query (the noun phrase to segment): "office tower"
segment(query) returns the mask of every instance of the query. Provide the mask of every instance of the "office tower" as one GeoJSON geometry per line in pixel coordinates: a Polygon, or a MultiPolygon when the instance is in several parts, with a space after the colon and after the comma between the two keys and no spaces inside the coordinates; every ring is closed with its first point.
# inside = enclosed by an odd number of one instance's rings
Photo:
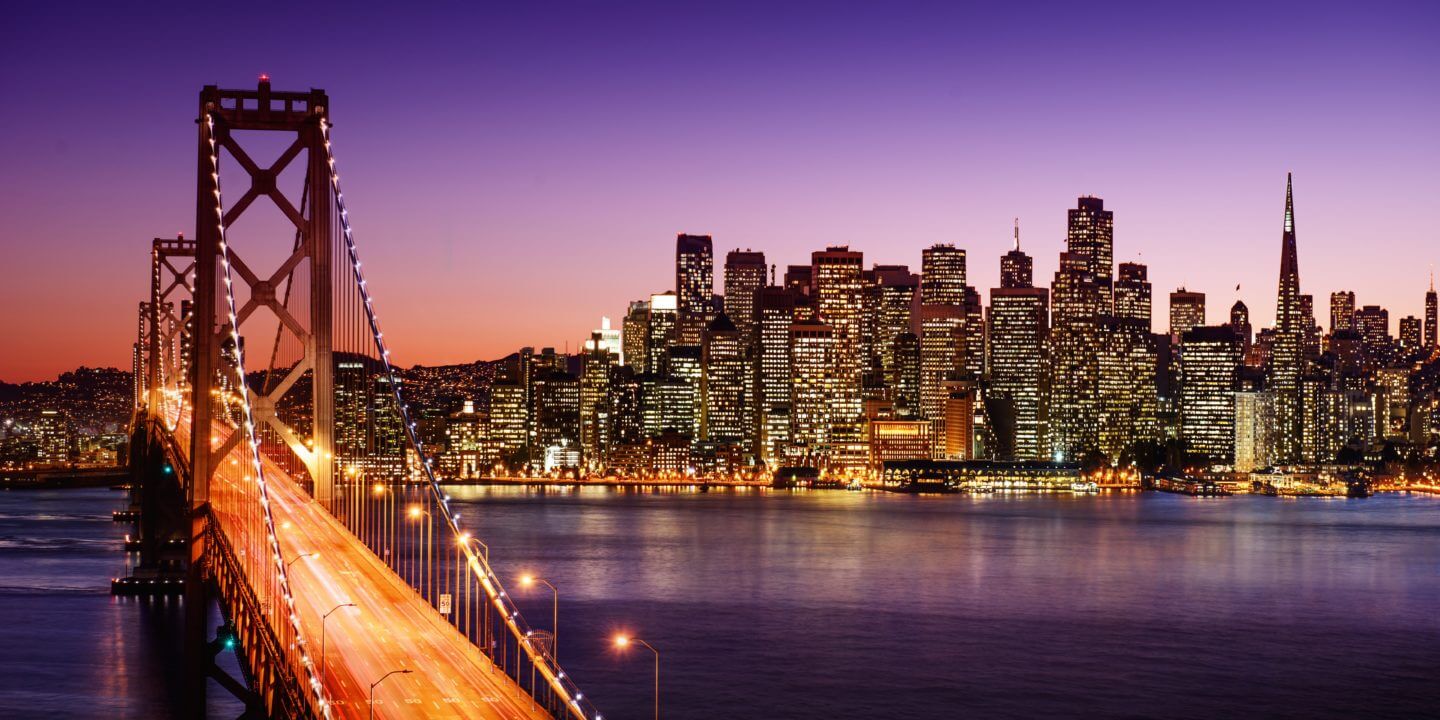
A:
{"type": "Polygon", "coordinates": [[[793,292],[781,286],[769,286],[760,291],[758,305],[758,359],[756,363],[758,378],[756,386],[761,458],[766,461],[779,460],[789,439],[791,390],[790,329],[795,320],[795,296],[793,292]]]}
{"type": "Polygon", "coordinates": [[[944,458],[952,460],[969,460],[974,459],[976,389],[974,380],[956,380],[947,382],[945,386],[946,397],[944,407],[946,435],[942,444],[944,458]]]}
{"type": "Polygon", "coordinates": [[[1273,345],[1270,350],[1269,374],[1270,385],[1275,397],[1275,461],[1279,463],[1299,462],[1302,453],[1303,409],[1301,403],[1301,379],[1307,330],[1301,308],[1298,257],[1291,178],[1288,174],[1282,236],[1282,250],[1277,297],[1276,322],[1273,345]]]}
{"type": "Polygon", "coordinates": [[[1189,291],[1182,287],[1169,294],[1169,331],[1172,338],[1172,342],[1179,343],[1183,334],[1195,327],[1206,325],[1205,298],[1205,293],[1189,291]]]}
{"type": "Polygon", "coordinates": [[[794,321],[790,329],[790,346],[792,387],[791,414],[791,444],[809,455],[823,453],[829,444],[832,421],[833,397],[835,381],[834,373],[836,349],[835,333],[831,327],[817,320],[794,321]]]}
{"type": "Polygon", "coordinates": [[[986,337],[988,386],[985,399],[986,412],[998,445],[994,453],[1001,459],[1037,460],[1050,458],[1045,425],[1045,405],[1048,394],[1047,371],[1047,351],[1049,327],[1049,291],[1044,288],[1022,287],[1003,287],[991,290],[986,337]]]}
{"type": "Polygon", "coordinates": [[[643,441],[645,435],[641,407],[641,377],[632,366],[612,366],[607,386],[609,390],[605,405],[609,412],[609,427],[605,432],[606,446],[604,451],[607,464],[613,464],[613,458],[625,448],[632,448],[643,441]]]}
{"type": "MultiPolygon", "coordinates": [[[[668,434],[674,434],[689,438],[694,438],[695,422],[695,387],[688,381],[678,377],[663,375],[646,374],[636,377],[640,387],[640,416],[644,434],[651,439],[668,434]]],[[[686,349],[694,346],[678,346],[686,349]]]]}
{"type": "Polygon", "coordinates": [[[1235,428],[1234,449],[1234,471],[1244,473],[1271,466],[1271,452],[1273,443],[1274,407],[1273,394],[1266,390],[1248,389],[1235,392],[1234,398],[1235,428]]]}
{"type": "Polygon", "coordinates": [[[55,466],[70,464],[74,457],[73,449],[75,445],[74,428],[69,418],[58,410],[46,409],[41,411],[34,424],[34,436],[36,445],[35,456],[37,463],[55,466]]]}
{"type": "Polygon", "coordinates": [[[495,446],[499,461],[512,471],[519,470],[528,465],[529,455],[527,449],[528,404],[524,387],[514,380],[502,380],[492,384],[490,390],[489,441],[495,446]]]}
{"type": "Polygon", "coordinates": [[[1400,319],[1399,324],[1399,335],[1400,349],[1407,354],[1416,354],[1422,349],[1422,324],[1419,318],[1412,316],[1407,316],[1400,319]]]}
{"type": "MultiPolygon", "coordinates": [[[[894,365],[889,382],[893,389],[895,410],[897,417],[908,419],[922,418],[920,393],[922,370],[920,341],[918,336],[906,331],[896,337],[894,345],[894,365]]],[[[927,438],[932,435],[927,432],[927,438]]]]}
{"type": "Polygon", "coordinates": [[[966,251],[951,244],[937,244],[922,250],[921,287],[921,304],[926,305],[963,305],[966,282],[966,251]]]}
{"type": "Polygon", "coordinates": [[[1432,349],[1437,346],[1437,294],[1435,290],[1432,271],[1430,287],[1425,296],[1425,318],[1424,341],[1425,347],[1432,349]]]}
{"type": "Polygon", "coordinates": [[[1322,332],[1315,315],[1314,308],[1314,296],[1309,294],[1301,294],[1300,299],[1300,305],[1303,325],[1305,329],[1302,351],[1303,358],[1308,361],[1317,359],[1320,355],[1322,348],[1322,332]]]}
{"type": "Polygon", "coordinates": [[[861,415],[861,365],[860,348],[861,314],[863,302],[863,254],[843,246],[836,246],[812,253],[812,276],[817,314],[820,321],[831,329],[834,343],[833,393],[830,399],[830,419],[837,425],[851,426],[861,415]]]}
{"type": "Polygon", "coordinates": [[[741,444],[747,451],[753,448],[756,415],[750,405],[755,380],[750,367],[749,343],[726,313],[719,313],[707,329],[704,339],[702,366],[700,437],[709,441],[741,444]]]}
{"type": "Polygon", "coordinates": [[[599,467],[607,447],[606,440],[610,430],[609,385],[612,368],[618,364],[618,351],[613,351],[604,340],[601,330],[593,333],[591,339],[586,345],[580,382],[579,410],[580,430],[580,444],[583,462],[592,467],[599,467]]]}
{"type": "Polygon", "coordinates": [[[677,342],[678,307],[677,296],[673,293],[652,294],[649,304],[647,327],[647,340],[645,346],[645,372],[653,374],[665,374],[669,371],[667,350],[677,342]]]}
{"type": "Polygon", "coordinates": [[[873,281],[866,287],[871,296],[867,308],[871,350],[873,355],[871,369],[876,370],[886,379],[892,377],[894,369],[894,343],[899,335],[910,332],[911,308],[920,279],[905,266],[875,266],[870,274],[873,281]]]}
{"type": "Polygon", "coordinates": [[[1001,257],[1001,288],[1027,288],[1033,286],[1033,262],[1030,256],[1021,251],[1020,244],[1020,234],[1017,217],[1015,222],[1014,235],[1014,243],[1011,251],[1001,257]]]}
{"type": "Polygon", "coordinates": [[[1405,442],[1408,438],[1410,427],[1410,373],[1408,368],[1381,368],[1374,373],[1374,405],[1376,434],[1380,439],[1393,442],[1405,442]]]}
{"type": "Polygon", "coordinates": [[[1252,339],[1252,326],[1250,322],[1248,308],[1242,301],[1237,300],[1230,310],[1230,319],[1228,324],[1241,340],[1242,348],[1242,355],[1248,355],[1252,339]]]}
{"type": "Polygon", "coordinates": [[[1241,359],[1240,340],[1228,325],[1196,327],[1186,332],[1181,339],[1181,387],[1180,391],[1181,437],[1185,440],[1189,452],[1206,458],[1213,463],[1227,463],[1233,459],[1235,435],[1234,393],[1237,387],[1237,374],[1241,359]]]}
{"type": "Polygon", "coordinates": [[[534,415],[535,421],[537,450],[543,453],[548,452],[553,448],[578,449],[580,442],[580,384],[577,378],[566,372],[554,368],[533,377],[535,408],[534,415]]]}
{"type": "Polygon", "coordinates": [[[1339,331],[1355,329],[1354,318],[1356,308],[1354,292],[1349,291],[1337,291],[1331,293],[1330,302],[1330,332],[1333,334],[1339,331]]]}
{"type": "Polygon", "coordinates": [[[1152,289],[1148,279],[1148,269],[1146,265],[1137,263],[1121,263],[1118,267],[1118,275],[1114,289],[1115,301],[1114,314],[1117,319],[1129,320],[1139,323],[1149,332],[1152,321],[1152,289]]]}
{"type": "Polygon", "coordinates": [[[452,413],[444,419],[444,451],[440,458],[440,471],[453,476],[467,478],[477,477],[489,472],[497,458],[494,446],[486,443],[488,432],[488,419],[485,414],[476,412],[474,400],[465,400],[460,411],[452,413]]]}
{"type": "Polygon", "coordinates": [[[1078,198],[1077,207],[1068,211],[1067,251],[1074,255],[1094,284],[1099,298],[1099,314],[1110,315],[1113,307],[1112,292],[1113,244],[1113,212],[1105,210],[1102,199],[1091,196],[1078,198]]]}
{"type": "Polygon", "coordinates": [[[612,328],[610,318],[602,315],[600,327],[592,331],[591,336],[583,345],[583,349],[586,353],[596,348],[602,348],[612,355],[616,364],[623,364],[623,354],[624,346],[622,330],[612,328]]]}
{"type": "Polygon", "coordinates": [[[736,249],[727,254],[724,270],[724,295],[725,313],[739,331],[740,335],[747,346],[754,344],[757,319],[756,309],[759,292],[767,285],[767,266],[763,252],[743,251],[736,249]]]}
{"type": "Polygon", "coordinates": [[[639,371],[644,371],[647,360],[649,305],[648,300],[630,301],[627,312],[622,324],[622,347],[621,360],[624,365],[635,368],[639,371]]]}
{"type": "MultiPolygon", "coordinates": [[[[1098,360],[1098,448],[1111,460],[1117,462],[1131,450],[1137,441],[1154,439],[1158,433],[1158,387],[1157,382],[1158,354],[1150,328],[1137,319],[1101,318],[1099,339],[1101,344],[1098,360]]],[[[1116,301],[1121,297],[1121,284],[1116,282],[1116,301]]]]}
{"type": "Polygon", "coordinates": [[[1388,364],[1391,352],[1392,340],[1389,331],[1389,318],[1387,310],[1379,306],[1366,305],[1355,312],[1356,329],[1360,334],[1367,372],[1388,364]]]}
{"type": "Polygon", "coordinates": [[[680,344],[698,345],[705,325],[713,312],[714,295],[712,238],[707,235],[679,234],[676,241],[676,272],[675,291],[677,303],[677,330],[680,344]]]}
{"type": "Polygon", "coordinates": [[[1088,268],[1093,264],[1089,257],[1071,252],[1060,254],[1060,266],[1055,274],[1051,289],[1050,398],[1048,408],[1050,451],[1060,461],[1073,461],[1085,451],[1098,445],[1098,392],[1099,326],[1102,295],[1088,268]]]}
{"type": "Polygon", "coordinates": [[[921,413],[935,423],[935,436],[938,441],[943,440],[943,406],[945,398],[944,383],[959,376],[962,367],[959,352],[964,342],[966,310],[963,304],[947,305],[930,305],[922,304],[919,308],[921,374],[920,387],[921,413]]]}
{"type": "Polygon", "coordinates": [[[370,406],[369,399],[370,377],[365,360],[352,356],[337,360],[333,378],[334,394],[333,418],[334,428],[333,435],[334,453],[338,467],[358,466],[369,453],[368,429],[370,424],[370,406]]]}
{"type": "Polygon", "coordinates": [[[670,348],[667,354],[669,373],[673,378],[683,381],[689,390],[689,394],[671,417],[678,418],[675,423],[666,427],[692,438],[698,437],[698,431],[703,375],[703,350],[701,345],[675,345],[670,348]]]}

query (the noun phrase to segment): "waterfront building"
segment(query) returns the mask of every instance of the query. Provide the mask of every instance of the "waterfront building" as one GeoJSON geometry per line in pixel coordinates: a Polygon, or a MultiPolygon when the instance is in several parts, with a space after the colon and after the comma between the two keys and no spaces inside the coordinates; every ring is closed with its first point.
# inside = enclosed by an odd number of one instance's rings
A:
{"type": "Polygon", "coordinates": [[[460,411],[450,414],[446,419],[444,453],[441,459],[441,471],[454,477],[471,478],[488,473],[496,460],[493,450],[485,441],[488,435],[488,418],[485,414],[477,412],[473,400],[465,400],[460,411]]]}
{"type": "Polygon", "coordinates": [[[1274,342],[1269,354],[1269,382],[1275,396],[1275,459],[1279,464],[1301,460],[1304,411],[1301,402],[1300,378],[1302,373],[1307,329],[1300,302],[1300,285],[1291,176],[1287,174],[1287,185],[1282,234],[1282,254],[1280,267],[1274,342]]]}
{"type": "Polygon", "coordinates": [[[870,467],[878,471],[885,462],[930,458],[934,442],[931,436],[932,428],[928,421],[920,420],[872,420],[868,427],[869,437],[870,467]]]}
{"type": "Polygon", "coordinates": [[[1238,390],[1234,395],[1235,432],[1234,443],[1234,472],[1246,473],[1270,466],[1273,446],[1274,410],[1273,394],[1266,390],[1238,390]]]}
{"type": "Polygon", "coordinates": [[[1086,451],[1098,446],[1098,423],[1099,325],[1102,296],[1089,268],[1092,264],[1088,257],[1071,252],[1060,254],[1060,264],[1051,286],[1050,393],[1048,408],[1050,452],[1059,462],[1076,458],[1086,451]]]}
{"type": "Polygon", "coordinates": [[[1180,393],[1181,435],[1191,453],[1207,458],[1212,462],[1227,462],[1233,459],[1235,434],[1234,394],[1237,388],[1237,375],[1241,360],[1240,340],[1228,325],[1194,327],[1184,334],[1181,341],[1181,386],[1180,393]]]}
{"type": "Polygon", "coordinates": [[[790,441],[792,446],[802,448],[804,453],[821,453],[828,447],[834,410],[833,395],[836,379],[834,375],[836,347],[835,334],[832,327],[817,320],[798,320],[790,326],[790,346],[792,389],[790,408],[791,424],[790,441]]]}
{"type": "Polygon", "coordinates": [[[36,460],[38,464],[52,466],[68,465],[73,461],[76,442],[74,429],[69,417],[64,413],[55,409],[43,409],[35,421],[33,433],[36,445],[36,460]]]}
{"type": "Polygon", "coordinates": [[[768,285],[766,260],[763,252],[736,249],[727,254],[724,270],[724,311],[738,330],[745,346],[754,345],[758,319],[757,306],[760,291],[768,285]]]}
{"type": "Polygon", "coordinates": [[[536,447],[543,451],[556,446],[574,449],[578,453],[580,444],[580,382],[574,375],[558,370],[551,369],[533,377],[535,405],[534,417],[536,430],[536,447]]]}
{"type": "Polygon", "coordinates": [[[959,460],[974,460],[975,450],[975,416],[977,387],[973,381],[963,380],[955,380],[945,383],[944,427],[945,436],[941,445],[944,459],[959,460]]]}
{"type": "Polygon", "coordinates": [[[987,323],[987,386],[985,398],[991,429],[997,440],[996,455],[1002,459],[1031,460],[1048,459],[1050,452],[1047,442],[1045,404],[1048,397],[1048,375],[1049,291],[1044,288],[1022,287],[992,288],[987,323]]]}
{"type": "Polygon", "coordinates": [[[1191,329],[1206,325],[1205,293],[1189,291],[1183,286],[1169,295],[1169,330],[1173,343],[1180,343],[1183,335],[1191,329]]]}
{"type": "Polygon", "coordinates": [[[527,447],[528,406],[524,387],[512,380],[502,380],[492,384],[490,391],[490,404],[488,444],[494,445],[494,452],[499,462],[513,470],[518,469],[528,462],[527,447]]]}
{"type": "MultiPolygon", "coordinates": [[[[843,246],[832,246],[825,250],[812,253],[812,274],[817,315],[820,321],[831,329],[833,345],[829,418],[834,428],[830,431],[849,442],[863,441],[859,425],[862,412],[861,314],[863,306],[863,254],[843,246]]],[[[863,454],[858,461],[863,464],[863,454]]]]}
{"type": "Polygon", "coordinates": [[[778,459],[789,442],[791,389],[790,329],[795,320],[795,294],[785,287],[771,286],[760,291],[758,303],[758,358],[755,364],[758,376],[756,386],[761,458],[767,461],[778,459]]]}
{"type": "MultiPolygon", "coordinates": [[[[1158,433],[1158,385],[1156,376],[1159,358],[1150,328],[1136,319],[1102,318],[1099,339],[1102,344],[1098,359],[1098,449],[1113,461],[1117,461],[1129,451],[1137,441],[1156,438],[1158,433]]],[[[1121,296],[1121,285],[1116,283],[1117,303],[1121,296]]]]}
{"type": "Polygon", "coordinates": [[[748,450],[753,450],[757,415],[751,407],[755,380],[750,364],[750,347],[741,332],[726,313],[719,313],[707,329],[704,339],[702,363],[700,438],[708,441],[739,443],[748,450]]]}
{"type": "Polygon", "coordinates": [[[603,330],[595,332],[586,344],[580,383],[579,409],[580,429],[579,446],[583,461],[587,466],[598,467],[601,463],[607,448],[610,427],[609,386],[612,368],[618,364],[618,351],[612,351],[603,338],[603,330]]]}

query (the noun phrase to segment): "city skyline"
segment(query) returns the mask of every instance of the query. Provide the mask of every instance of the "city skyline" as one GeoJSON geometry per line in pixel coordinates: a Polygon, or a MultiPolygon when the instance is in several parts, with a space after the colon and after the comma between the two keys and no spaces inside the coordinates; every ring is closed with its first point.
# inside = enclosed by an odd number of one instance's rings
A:
{"type": "MultiPolygon", "coordinates": [[[[959,44],[926,26],[954,29],[960,16],[938,8],[815,16],[798,10],[774,11],[762,32],[746,22],[758,10],[738,7],[682,17],[652,8],[643,27],[627,21],[636,10],[585,10],[613,34],[604,40],[516,8],[479,26],[477,43],[517,60],[505,65],[462,53],[439,16],[410,15],[385,36],[390,53],[371,58],[338,43],[332,68],[311,50],[270,48],[263,68],[234,39],[222,38],[215,65],[176,70],[169,61],[203,19],[184,14],[96,9],[85,38],[57,57],[58,38],[76,28],[45,9],[28,8],[3,47],[16,68],[4,81],[11,98],[51,112],[6,120],[7,185],[19,189],[1,199],[0,302],[36,304],[46,313],[6,313],[0,329],[23,349],[0,358],[0,380],[44,380],[76,365],[125,366],[131,298],[125,266],[150,237],[192,233],[193,211],[180,201],[195,183],[181,160],[191,151],[166,118],[193,115],[193,88],[205,82],[244,86],[266,70],[286,86],[321,85],[349,102],[334,138],[351,162],[346,185],[360,207],[356,229],[375,254],[373,285],[386,291],[386,316],[407,367],[498,358],[521,345],[574,347],[602,314],[618,320],[629,303],[669,284],[671,237],[682,232],[713,235],[717,259],[732,248],[764,248],[771,263],[802,263],[810,251],[841,243],[866,252],[866,262],[917,266],[921,249],[945,241],[969,251],[972,283],[988,298],[1016,216],[1037,278],[1051,278],[1064,235],[1064,210],[1079,194],[1095,194],[1116,212],[1115,262],[1144,262],[1160,295],[1182,286],[1209,294],[1212,324],[1238,285],[1256,328],[1273,324],[1275,183],[1293,169],[1302,192],[1305,286],[1322,308],[1331,290],[1355,291],[1358,305],[1381,305],[1396,317],[1422,316],[1435,233],[1425,212],[1439,189],[1440,143],[1430,131],[1440,102],[1425,80],[1438,52],[1419,30],[1433,24],[1433,7],[1410,6],[1372,15],[1310,6],[1216,11],[1044,8],[1038,22],[1017,11],[986,10],[959,44]],[[1081,47],[1064,27],[1107,42],[1077,71],[1069,60],[1081,47]],[[116,109],[105,133],[83,128],[92,102],[116,109]],[[68,187],[79,178],[109,191],[84,199],[68,187]],[[1207,44],[1223,32],[1231,53],[1217,63],[1207,44]],[[697,36],[717,42],[714,54],[683,52],[697,36]],[[1190,29],[1162,45],[1151,38],[1178,22],[1190,29]],[[456,72],[472,74],[458,99],[449,91],[456,72]],[[1378,263],[1354,263],[1357,247],[1379,251],[1378,263]],[[357,100],[376,90],[394,101],[368,107],[357,100]],[[664,71],[647,64],[654,56],[671,58],[664,71]],[[539,98],[530,87],[568,90],[539,98]]],[[[341,21],[338,36],[354,42],[364,32],[341,21]]]]}

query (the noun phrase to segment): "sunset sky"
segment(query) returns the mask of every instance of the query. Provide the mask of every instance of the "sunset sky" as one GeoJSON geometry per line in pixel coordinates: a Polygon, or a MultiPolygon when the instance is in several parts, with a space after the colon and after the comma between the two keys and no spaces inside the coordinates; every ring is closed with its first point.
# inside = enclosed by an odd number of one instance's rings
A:
{"type": "Polygon", "coordinates": [[[0,381],[40,380],[81,364],[128,367],[137,303],[146,295],[149,238],[194,232],[197,93],[204,84],[250,88],[264,71],[279,89],[325,88],[332,98],[333,137],[360,249],[396,361],[431,364],[500,357],[521,345],[574,347],[605,314],[618,320],[629,301],[671,288],[675,233],[713,233],[718,258],[734,247],[762,250],[782,268],[829,244],[848,244],[872,262],[918,264],[922,247],[948,241],[968,250],[971,282],[984,290],[994,286],[1016,216],[1039,283],[1048,285],[1064,240],[1065,212],[1080,194],[1098,194],[1115,213],[1115,259],[1150,265],[1157,328],[1166,325],[1165,295],[1180,285],[1209,293],[1209,322],[1223,322],[1238,285],[1258,328],[1274,318],[1285,173],[1294,171],[1302,292],[1315,294],[1322,324],[1331,290],[1354,289],[1359,303],[1385,305],[1392,319],[1420,313],[1431,265],[1440,259],[1440,3],[1328,3],[874,3],[868,11],[834,3],[518,2],[415,8],[388,3],[260,4],[215,15],[204,5],[27,3],[7,9],[0,31],[0,339],[0,381]]]}

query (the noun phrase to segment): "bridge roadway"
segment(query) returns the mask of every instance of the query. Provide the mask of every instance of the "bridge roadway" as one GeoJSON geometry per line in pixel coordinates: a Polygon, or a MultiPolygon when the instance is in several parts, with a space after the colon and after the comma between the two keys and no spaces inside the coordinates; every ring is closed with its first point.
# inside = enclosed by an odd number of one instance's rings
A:
{"type": "MultiPolygon", "coordinates": [[[[325,623],[326,664],[325,687],[332,704],[332,718],[368,718],[367,694],[371,683],[392,670],[407,668],[414,672],[394,675],[375,689],[374,718],[477,718],[510,720],[551,717],[404,581],[268,458],[264,458],[264,471],[283,556],[288,559],[304,553],[320,553],[292,564],[289,577],[304,635],[316,666],[320,666],[321,616],[340,603],[353,602],[359,607],[339,609],[325,623]]],[[[227,484],[227,491],[255,487],[234,482],[233,473],[220,471],[214,482],[227,484]]],[[[182,448],[188,448],[188,417],[182,417],[175,433],[182,448]]],[[[239,527],[238,519],[216,512],[223,528],[239,527]]],[[[217,431],[223,438],[229,429],[217,424],[217,431]]]]}

